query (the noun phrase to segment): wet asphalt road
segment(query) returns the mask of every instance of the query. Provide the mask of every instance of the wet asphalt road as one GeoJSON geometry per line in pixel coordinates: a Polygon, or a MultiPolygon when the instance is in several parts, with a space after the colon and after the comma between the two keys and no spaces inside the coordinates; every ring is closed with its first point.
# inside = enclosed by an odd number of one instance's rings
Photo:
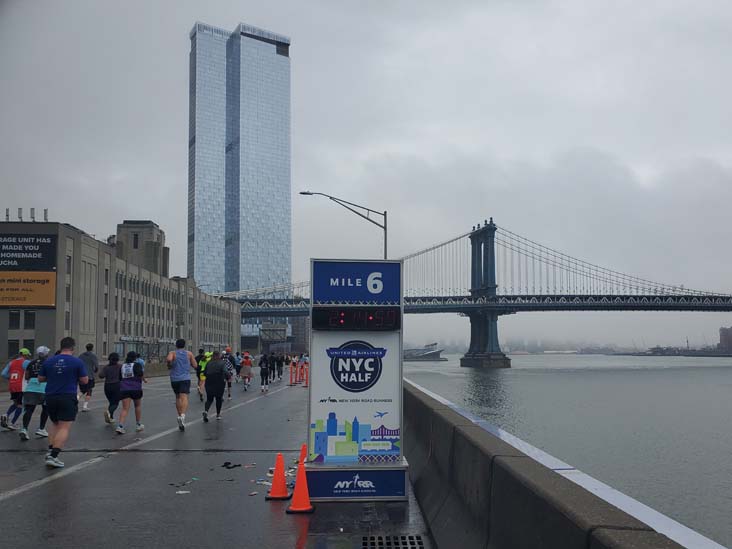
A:
{"type": "MultiPolygon", "coordinates": [[[[0,535],[4,547],[230,547],[283,548],[294,547],[341,548],[362,547],[363,535],[421,534],[429,546],[428,535],[414,498],[407,503],[319,503],[313,515],[287,515],[284,511],[289,502],[265,502],[264,495],[269,487],[256,484],[274,464],[276,452],[283,452],[287,466],[292,465],[306,436],[307,390],[301,387],[287,387],[284,380],[272,386],[265,396],[254,385],[245,393],[241,384],[234,384],[231,401],[225,401],[222,421],[201,422],[202,405],[194,391],[187,416],[187,429],[182,433],[177,428],[174,397],[167,378],[154,378],[144,388],[142,433],[134,433],[134,416],[127,418],[127,434],[118,436],[102,417],[107,402],[99,385],[90,404],[90,412],[79,414],[61,459],[67,464],[64,470],[48,470],[44,464],[47,438],[21,442],[16,432],[0,432],[0,514],[3,524],[0,535]],[[221,467],[227,461],[242,466],[231,469],[221,467]]],[[[38,410],[31,423],[31,433],[38,427],[38,410]]]]}

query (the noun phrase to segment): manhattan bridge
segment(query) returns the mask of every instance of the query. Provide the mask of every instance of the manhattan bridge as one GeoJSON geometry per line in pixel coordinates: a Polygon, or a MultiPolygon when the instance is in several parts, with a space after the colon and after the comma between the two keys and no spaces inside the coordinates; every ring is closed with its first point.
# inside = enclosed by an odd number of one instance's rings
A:
{"type": "MultiPolygon", "coordinates": [[[[732,295],[690,289],[680,286],[665,284],[626,274],[579,259],[541,244],[495,224],[491,219],[465,233],[400,258],[403,262],[404,294],[404,312],[410,314],[456,313],[470,318],[471,334],[469,351],[461,361],[464,366],[509,366],[509,361],[501,351],[498,339],[498,316],[525,312],[550,311],[681,311],[732,312],[732,295]]],[[[287,285],[218,294],[222,297],[233,298],[242,304],[242,318],[308,316],[310,304],[310,282],[300,282],[287,285]]]]}

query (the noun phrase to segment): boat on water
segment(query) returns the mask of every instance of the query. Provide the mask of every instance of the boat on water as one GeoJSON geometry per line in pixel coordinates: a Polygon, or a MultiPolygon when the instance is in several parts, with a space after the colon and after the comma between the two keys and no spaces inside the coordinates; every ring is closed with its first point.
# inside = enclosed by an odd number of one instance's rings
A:
{"type": "Polygon", "coordinates": [[[421,348],[405,349],[403,351],[403,361],[447,361],[448,359],[440,356],[444,349],[438,349],[438,343],[431,343],[421,348]]]}

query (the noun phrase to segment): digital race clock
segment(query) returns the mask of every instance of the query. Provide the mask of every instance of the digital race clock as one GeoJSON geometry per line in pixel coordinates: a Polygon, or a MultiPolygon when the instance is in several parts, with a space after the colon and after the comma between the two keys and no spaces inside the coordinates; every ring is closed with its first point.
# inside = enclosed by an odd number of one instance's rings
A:
{"type": "Polygon", "coordinates": [[[319,307],[312,308],[312,329],[324,331],[395,331],[401,329],[401,311],[399,306],[349,307],[319,307]]]}

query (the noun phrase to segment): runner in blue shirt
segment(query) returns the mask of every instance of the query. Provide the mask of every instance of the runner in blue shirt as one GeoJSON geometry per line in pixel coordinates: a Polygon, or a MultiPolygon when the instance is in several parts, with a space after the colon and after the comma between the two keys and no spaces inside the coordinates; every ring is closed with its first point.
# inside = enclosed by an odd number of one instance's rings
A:
{"type": "Polygon", "coordinates": [[[238,384],[241,378],[242,358],[240,352],[236,352],[236,353],[234,357],[234,363],[236,374],[235,380],[238,384]]]}
{"type": "Polygon", "coordinates": [[[176,396],[176,407],[178,415],[177,419],[179,430],[184,432],[185,428],[185,414],[188,407],[188,396],[190,392],[191,369],[196,370],[197,366],[195,358],[191,352],[185,349],[186,342],[183,338],[176,341],[176,350],[169,353],[166,358],[170,374],[171,385],[176,396]]]}
{"type": "Polygon", "coordinates": [[[78,410],[77,389],[79,384],[84,385],[88,383],[88,378],[85,365],[81,360],[73,355],[75,340],[70,337],[64,337],[60,343],[61,353],[43,362],[38,374],[38,382],[46,383],[45,398],[47,411],[53,427],[49,435],[49,450],[45,462],[48,467],[63,468],[64,464],[58,457],[68,438],[71,426],[75,420],[78,410]]]}

